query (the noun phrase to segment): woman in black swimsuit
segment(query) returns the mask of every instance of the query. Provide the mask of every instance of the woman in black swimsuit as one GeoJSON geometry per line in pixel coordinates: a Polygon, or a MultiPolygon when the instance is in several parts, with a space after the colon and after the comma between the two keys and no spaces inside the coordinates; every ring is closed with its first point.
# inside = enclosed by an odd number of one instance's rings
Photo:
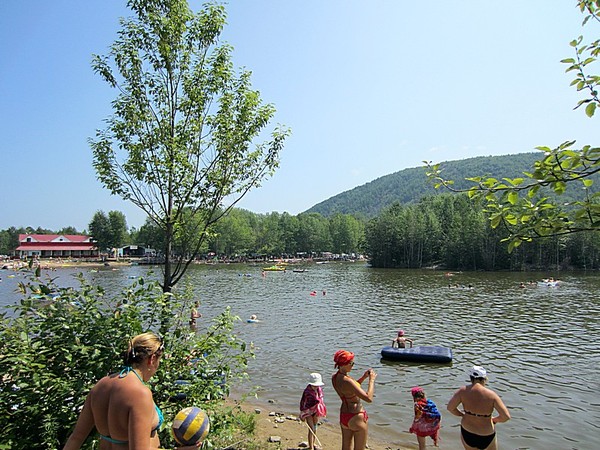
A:
{"type": "Polygon", "coordinates": [[[510,419],[510,413],[498,395],[493,391],[485,386],[487,379],[487,372],[482,366],[474,366],[469,372],[471,384],[457,390],[447,405],[447,409],[454,415],[461,417],[461,440],[465,449],[470,450],[497,450],[497,444],[495,424],[505,422],[510,419]],[[458,409],[459,404],[463,404],[463,412],[458,409]],[[493,417],[493,410],[498,412],[497,416],[493,417]]]}

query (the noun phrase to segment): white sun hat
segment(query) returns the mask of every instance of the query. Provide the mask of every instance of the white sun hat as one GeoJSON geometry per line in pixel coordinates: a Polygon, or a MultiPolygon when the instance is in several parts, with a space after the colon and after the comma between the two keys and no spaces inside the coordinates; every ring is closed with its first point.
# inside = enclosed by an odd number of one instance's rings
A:
{"type": "Polygon", "coordinates": [[[309,376],[309,384],[315,386],[324,386],[324,384],[322,381],[322,379],[321,374],[317,373],[311,373],[309,376]]]}

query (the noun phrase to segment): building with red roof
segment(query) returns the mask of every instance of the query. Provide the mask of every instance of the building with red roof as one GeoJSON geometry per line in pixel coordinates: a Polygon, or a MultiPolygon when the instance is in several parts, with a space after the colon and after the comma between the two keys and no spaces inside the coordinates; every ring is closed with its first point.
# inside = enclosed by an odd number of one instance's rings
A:
{"type": "Polygon", "coordinates": [[[16,250],[18,256],[22,258],[29,257],[36,257],[45,258],[56,257],[69,258],[98,257],[99,253],[97,248],[91,237],[83,235],[24,234],[19,234],[19,240],[20,244],[16,250]]]}

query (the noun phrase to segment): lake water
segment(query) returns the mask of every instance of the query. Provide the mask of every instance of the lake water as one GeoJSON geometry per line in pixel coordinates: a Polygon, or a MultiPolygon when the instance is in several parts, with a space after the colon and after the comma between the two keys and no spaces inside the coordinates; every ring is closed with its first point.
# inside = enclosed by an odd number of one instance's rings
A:
{"type": "MultiPolygon", "coordinates": [[[[459,273],[449,278],[437,271],[371,269],[362,263],[330,263],[301,266],[308,272],[269,272],[262,278],[260,266],[237,265],[193,266],[188,274],[194,283],[204,316],[199,322],[200,329],[227,306],[243,319],[237,327],[238,334],[256,345],[256,359],[251,361],[249,371],[253,385],[261,385],[258,402],[268,409],[297,414],[299,400],[310,372],[320,372],[325,380],[324,392],[330,420],[336,424],[340,401],[331,386],[330,378],[334,370],[332,358],[335,351],[343,347],[356,353],[356,365],[351,373],[356,379],[370,366],[377,371],[374,402],[368,405],[370,435],[398,445],[416,445],[416,438],[407,432],[413,417],[410,388],[415,385],[423,386],[429,398],[436,402],[442,414],[441,447],[447,449],[460,448],[459,419],[446,412],[445,405],[456,389],[467,382],[466,371],[471,365],[483,365],[489,372],[489,387],[499,393],[511,412],[512,420],[497,427],[500,447],[506,449],[600,449],[600,355],[598,343],[600,316],[600,276],[596,274],[560,273],[560,287],[519,287],[520,282],[555,274],[505,273],[459,273]],[[454,362],[447,365],[405,363],[381,361],[380,348],[390,344],[399,327],[418,345],[440,345],[453,348],[454,362]],[[261,321],[250,324],[244,320],[255,313],[261,321]],[[449,282],[471,287],[449,287],[449,282]]],[[[130,266],[117,271],[105,270],[87,274],[93,281],[105,286],[128,285],[132,276],[145,275],[149,269],[143,266],[130,266]]],[[[12,303],[18,298],[12,293],[20,276],[8,279],[9,272],[0,270],[0,304],[12,303]]],[[[70,275],[75,269],[61,269],[51,274],[62,284],[74,284],[70,275]]]]}

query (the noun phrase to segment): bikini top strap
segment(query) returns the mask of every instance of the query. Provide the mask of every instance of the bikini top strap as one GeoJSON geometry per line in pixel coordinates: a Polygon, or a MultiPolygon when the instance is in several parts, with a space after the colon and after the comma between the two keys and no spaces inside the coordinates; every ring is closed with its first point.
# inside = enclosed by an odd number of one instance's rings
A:
{"type": "Polygon", "coordinates": [[[164,421],[164,417],[162,412],[160,408],[155,404],[154,406],[158,417],[158,423],[154,430],[158,430],[161,426],[164,421]]]}
{"type": "MultiPolygon", "coordinates": [[[[134,373],[139,380],[145,385],[146,384],[137,372],[130,366],[125,366],[119,374],[119,378],[125,378],[130,372],[134,373]]],[[[164,421],[164,417],[162,412],[155,402],[154,406],[156,413],[158,417],[158,422],[157,426],[152,431],[158,430],[164,421]]]]}
{"type": "Polygon", "coordinates": [[[349,399],[358,398],[356,394],[349,397],[347,397],[341,393],[338,389],[336,385],[336,378],[338,374],[342,374],[343,376],[347,376],[346,375],[341,373],[339,370],[332,376],[332,384],[336,392],[342,401],[342,402],[346,404],[349,403],[349,399]]]}
{"type": "Polygon", "coordinates": [[[119,374],[119,378],[124,378],[131,372],[133,372],[140,381],[144,384],[146,384],[145,383],[138,373],[130,366],[125,366],[121,371],[119,374]]]}
{"type": "Polygon", "coordinates": [[[342,400],[343,401],[344,399],[338,390],[336,379],[338,374],[340,374],[340,373],[339,369],[337,372],[333,374],[332,379],[332,384],[334,388],[334,389],[338,395],[342,400]]]}

